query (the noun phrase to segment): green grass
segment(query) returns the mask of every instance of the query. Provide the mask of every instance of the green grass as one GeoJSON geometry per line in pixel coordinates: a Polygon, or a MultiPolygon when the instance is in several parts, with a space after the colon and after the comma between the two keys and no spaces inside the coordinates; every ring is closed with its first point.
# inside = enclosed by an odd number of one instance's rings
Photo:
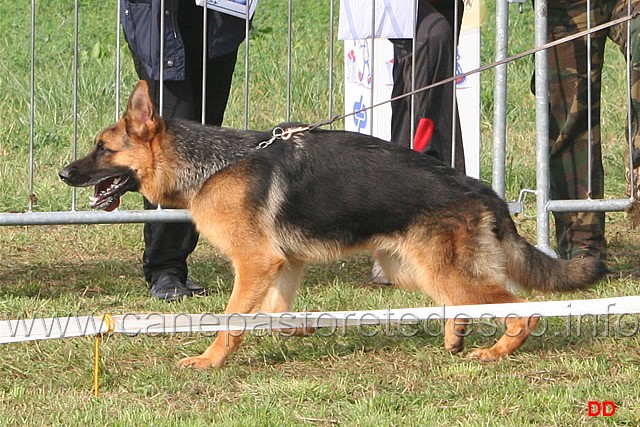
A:
{"type": "MultiPolygon", "coordinates": [[[[251,336],[222,370],[202,372],[173,369],[177,359],[203,351],[212,338],[185,334],[157,336],[108,336],[103,343],[101,397],[92,398],[93,339],[81,338],[3,345],[0,354],[0,425],[274,425],[481,425],[640,425],[640,338],[603,335],[605,319],[585,319],[583,331],[561,319],[548,319],[546,334],[529,340],[520,352],[497,363],[479,363],[444,352],[441,338],[419,330],[413,338],[401,338],[398,330],[368,329],[376,335],[369,338],[355,329],[292,339],[251,336]],[[613,418],[595,420],[587,418],[587,401],[612,400],[620,407],[613,418]]],[[[142,276],[142,225],[121,225],[0,227],[0,318],[166,312],[175,313],[221,313],[232,290],[231,266],[204,241],[189,260],[191,275],[210,289],[212,295],[169,305],[149,299],[142,276]]],[[[36,211],[67,210],[72,192],[57,179],[57,170],[72,157],[71,63],[73,56],[73,6],[67,2],[40,0],[38,4],[35,175],[36,211]]],[[[30,2],[4,2],[0,45],[5,56],[0,63],[0,212],[24,211],[28,204],[30,2]]],[[[86,151],[95,133],[113,120],[115,113],[114,47],[115,3],[84,0],[80,2],[81,21],[79,66],[78,152],[86,151]]],[[[250,128],[264,129],[286,119],[286,1],[261,0],[251,37],[250,128]]],[[[420,295],[368,285],[370,259],[364,255],[310,268],[294,309],[335,310],[428,306],[433,302],[420,295]]],[[[294,61],[291,119],[316,122],[328,115],[326,43],[329,23],[327,2],[297,0],[294,5],[294,61]]],[[[509,65],[508,152],[507,193],[512,200],[521,188],[534,188],[534,97],[528,92],[533,63],[528,57],[509,65]]],[[[591,290],[569,295],[528,295],[531,300],[608,297],[640,294],[639,235],[630,229],[622,213],[608,214],[609,267],[616,272],[591,290]]],[[[621,55],[609,47],[603,94],[603,138],[608,196],[621,196],[623,187],[624,114],[621,55]]],[[[491,177],[492,72],[482,76],[482,177],[491,177]]],[[[529,6],[521,16],[512,8],[511,53],[532,47],[533,17],[529,6]]],[[[225,125],[244,127],[243,61],[237,71],[225,125]]],[[[341,112],[341,43],[336,44],[334,113],[341,112]]],[[[491,62],[494,34],[491,19],[483,27],[482,63],[491,62]]],[[[123,46],[122,92],[125,98],[135,80],[130,60],[123,46]]],[[[518,228],[531,239],[535,234],[535,220],[525,215],[517,218],[518,228]]],[[[467,339],[467,348],[490,345],[493,340],[475,332],[467,339]]],[[[123,199],[127,208],[140,207],[140,198],[132,195],[123,199]]],[[[81,209],[88,192],[79,191],[81,209]]]]}

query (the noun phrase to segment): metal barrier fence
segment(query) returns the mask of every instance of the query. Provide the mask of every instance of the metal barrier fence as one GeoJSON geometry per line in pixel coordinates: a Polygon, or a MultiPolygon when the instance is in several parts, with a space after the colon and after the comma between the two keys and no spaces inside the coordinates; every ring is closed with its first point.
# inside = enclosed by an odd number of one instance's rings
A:
{"type": "MultiPolygon", "coordinates": [[[[633,193],[629,198],[612,199],[551,200],[550,194],[549,131],[549,102],[547,64],[547,49],[535,53],[536,142],[536,177],[537,247],[550,254],[556,254],[550,245],[550,212],[613,211],[624,211],[634,203],[633,193]]],[[[493,189],[504,197],[505,179],[505,155],[506,127],[505,117],[506,95],[506,80],[507,70],[506,65],[498,65],[495,75],[494,112],[493,189]]],[[[507,58],[508,41],[509,3],[520,3],[521,8],[523,0],[496,1],[496,62],[507,58]]],[[[626,75],[627,93],[629,168],[633,169],[630,92],[631,84],[631,26],[624,22],[626,34],[626,58],[627,70],[626,75]]],[[[535,47],[541,47],[547,43],[547,23],[548,1],[535,0],[534,4],[535,26],[535,47]]],[[[591,21],[587,19],[587,56],[591,56],[591,21]]],[[[628,19],[632,16],[632,0],[627,0],[628,19]]],[[[592,177],[591,167],[589,167],[589,194],[591,193],[592,177]]],[[[590,166],[593,154],[589,143],[588,157],[590,166]]],[[[591,80],[589,80],[589,95],[588,104],[591,105],[591,80]]],[[[587,60],[588,66],[588,74],[591,75],[591,62],[587,60]]],[[[585,8],[590,9],[592,5],[587,0],[585,8]]],[[[634,188],[633,175],[631,174],[631,188],[634,188]]],[[[590,113],[589,122],[593,119],[590,113]]],[[[589,133],[590,142],[592,135],[589,133]]]]}
{"type": "MultiPolygon", "coordinates": [[[[38,1],[32,0],[30,14],[30,45],[29,118],[20,118],[21,126],[29,126],[29,136],[28,153],[25,153],[25,161],[28,165],[27,195],[24,199],[27,205],[24,212],[3,212],[0,208],[0,225],[42,225],[65,224],[127,223],[146,222],[170,222],[191,221],[188,211],[171,209],[145,210],[124,210],[108,213],[77,210],[76,189],[72,189],[69,210],[41,211],[34,209],[38,199],[35,189],[35,156],[37,149],[36,115],[38,87],[36,74],[38,67],[37,51],[48,47],[36,44],[38,24],[38,1]]],[[[73,133],[71,145],[72,157],[76,158],[78,151],[78,97],[80,44],[80,0],[73,0],[73,59],[71,63],[72,73],[72,99],[73,133]]],[[[113,95],[115,102],[115,120],[121,115],[122,58],[124,45],[120,27],[121,5],[120,1],[114,1],[112,10],[114,21],[115,57],[113,95]]],[[[288,0],[287,32],[286,83],[286,116],[279,120],[291,121],[291,100],[293,39],[292,24],[293,0],[288,0]]],[[[334,105],[334,43],[333,39],[334,19],[334,1],[329,6],[329,26],[330,42],[328,60],[328,90],[325,91],[328,107],[327,115],[332,117],[334,105]]],[[[244,127],[248,129],[250,113],[250,55],[249,20],[246,20],[246,31],[244,65],[244,127]]],[[[161,10],[165,10],[171,0],[160,0],[161,10]]],[[[161,14],[161,32],[165,30],[164,14],[161,14]]],[[[163,57],[163,40],[161,39],[160,56],[163,57]]],[[[160,108],[162,109],[163,98],[161,89],[160,94],[160,108]]],[[[206,73],[206,62],[203,66],[203,73],[206,73]]],[[[161,79],[164,67],[160,67],[161,79]]],[[[128,68],[133,70],[133,64],[129,64],[128,68]]],[[[206,32],[206,18],[203,31],[206,32]]]]}
{"type": "MultiPolygon", "coordinates": [[[[28,189],[14,192],[14,197],[24,197],[29,201],[24,212],[14,208],[4,211],[0,195],[0,225],[26,225],[141,222],[150,221],[189,221],[189,214],[185,211],[168,209],[147,211],[133,209],[108,213],[77,210],[76,190],[65,190],[71,192],[70,208],[39,211],[34,208],[37,201],[35,172],[37,168],[34,159],[38,146],[37,117],[38,85],[37,72],[40,66],[47,67],[51,64],[39,64],[37,52],[48,48],[46,44],[38,44],[38,1],[32,0],[30,17],[29,100],[29,117],[20,117],[19,126],[29,126],[29,149],[19,148],[28,164],[28,182],[20,184],[28,189]]],[[[551,200],[549,193],[549,164],[547,70],[546,50],[535,53],[536,148],[537,163],[535,196],[536,194],[538,247],[553,253],[549,244],[550,228],[549,211],[621,211],[630,206],[634,198],[598,200],[551,200]]],[[[506,112],[507,66],[503,64],[495,68],[493,160],[492,184],[497,193],[504,197],[505,193],[506,112]]],[[[292,119],[292,84],[295,80],[294,72],[297,66],[294,48],[296,37],[304,37],[306,29],[297,34],[294,19],[295,5],[293,0],[281,0],[281,9],[286,12],[286,55],[275,59],[276,71],[285,74],[284,102],[272,100],[278,97],[272,93],[256,93],[255,97],[262,101],[286,105],[284,121],[292,119]]],[[[76,157],[79,144],[79,91],[82,79],[80,63],[87,52],[82,47],[95,43],[88,54],[100,56],[107,48],[97,44],[98,40],[89,41],[81,36],[81,12],[78,0],[73,1],[72,83],[72,157],[76,157]]],[[[334,38],[336,0],[331,0],[326,7],[328,14],[326,32],[328,36],[326,51],[326,85],[323,90],[310,96],[322,99],[326,109],[324,117],[331,118],[341,106],[336,94],[341,88],[340,74],[336,70],[340,49],[334,38]]],[[[115,1],[106,10],[113,14],[114,20],[111,27],[115,48],[113,75],[113,84],[106,95],[115,98],[115,117],[119,117],[121,104],[120,93],[125,68],[131,80],[132,65],[123,65],[123,46],[119,21],[121,11],[119,2],[115,1]]],[[[496,61],[507,59],[509,2],[522,3],[518,0],[496,1],[496,61]]],[[[251,46],[252,41],[248,36],[245,41],[244,54],[243,80],[244,127],[249,127],[252,110],[251,64],[256,61],[251,46]]],[[[535,0],[535,46],[544,46],[547,32],[546,20],[547,0],[535,0]]],[[[627,42],[627,64],[631,64],[629,46],[627,42]]],[[[630,86],[630,69],[627,73],[627,85],[630,86]]],[[[63,163],[51,166],[50,171],[60,167],[63,163]]],[[[56,3],[57,7],[69,9],[69,5],[60,6],[56,3]]],[[[249,35],[249,21],[245,31],[249,35]]],[[[629,13],[631,13],[631,0],[629,0],[629,13]]],[[[634,147],[629,143],[630,154],[634,147]]],[[[627,41],[631,36],[627,30],[627,41]]],[[[520,210],[516,203],[515,210],[520,210]]],[[[95,126],[94,131],[101,127],[95,126]]]]}

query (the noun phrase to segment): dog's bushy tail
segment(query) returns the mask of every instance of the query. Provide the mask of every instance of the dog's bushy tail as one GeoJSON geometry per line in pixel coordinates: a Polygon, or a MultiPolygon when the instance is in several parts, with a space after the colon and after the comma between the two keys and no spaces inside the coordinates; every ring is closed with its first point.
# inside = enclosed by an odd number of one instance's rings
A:
{"type": "Polygon", "coordinates": [[[528,242],[517,233],[515,226],[510,218],[503,222],[503,245],[507,259],[507,273],[509,278],[524,288],[532,290],[539,290],[545,292],[567,292],[588,287],[596,282],[609,272],[604,262],[598,258],[589,257],[567,260],[553,258],[539,250],[528,242]]]}

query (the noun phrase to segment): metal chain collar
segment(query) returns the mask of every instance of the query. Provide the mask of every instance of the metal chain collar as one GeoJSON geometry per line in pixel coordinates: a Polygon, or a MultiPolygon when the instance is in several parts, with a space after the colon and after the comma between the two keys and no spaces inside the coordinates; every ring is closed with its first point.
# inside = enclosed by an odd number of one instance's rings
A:
{"type": "Polygon", "coordinates": [[[256,148],[256,150],[265,148],[267,147],[277,140],[288,140],[296,134],[304,132],[312,128],[309,126],[300,126],[296,127],[284,129],[280,127],[274,128],[272,132],[272,137],[268,140],[260,142],[256,148]]]}

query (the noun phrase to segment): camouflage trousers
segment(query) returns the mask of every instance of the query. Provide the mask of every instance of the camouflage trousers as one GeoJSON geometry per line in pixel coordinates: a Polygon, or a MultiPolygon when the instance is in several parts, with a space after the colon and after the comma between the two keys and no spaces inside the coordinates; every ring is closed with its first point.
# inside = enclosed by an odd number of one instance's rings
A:
{"type": "MultiPolygon", "coordinates": [[[[605,43],[608,38],[616,43],[626,58],[627,42],[627,24],[623,23],[591,35],[591,76],[588,75],[588,46],[586,37],[561,44],[548,51],[550,167],[551,173],[551,198],[557,200],[594,198],[603,198],[604,176],[601,151],[600,116],[601,81],[605,43]],[[590,111],[588,93],[589,81],[591,85],[591,106],[590,111]],[[589,158],[589,133],[591,133],[591,158],[589,158]],[[589,164],[592,173],[589,177],[589,164]],[[591,179],[591,188],[587,185],[591,179]]],[[[591,27],[628,15],[629,2],[633,13],[640,9],[640,0],[590,0],[591,10],[587,15],[587,0],[561,0],[548,2],[548,41],[554,41],[587,29],[587,18],[591,20],[591,27]]],[[[556,236],[559,255],[567,259],[588,255],[606,258],[605,222],[604,212],[587,212],[573,213],[555,212],[556,236]]],[[[640,44],[636,41],[640,34],[640,19],[631,21],[630,35],[631,45],[630,53],[632,66],[631,81],[631,136],[634,146],[640,148],[640,44]]]]}

